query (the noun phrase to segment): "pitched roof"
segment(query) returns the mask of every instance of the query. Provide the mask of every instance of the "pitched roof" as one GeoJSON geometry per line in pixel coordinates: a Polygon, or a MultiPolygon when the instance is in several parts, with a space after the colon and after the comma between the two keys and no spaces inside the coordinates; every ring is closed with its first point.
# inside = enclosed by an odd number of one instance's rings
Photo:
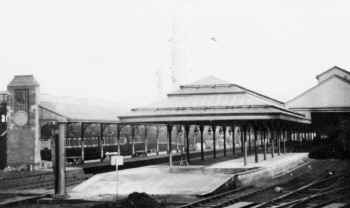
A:
{"type": "Polygon", "coordinates": [[[206,86],[211,85],[209,86],[218,85],[223,85],[230,84],[230,83],[214,76],[207,76],[192,83],[187,85],[183,85],[179,88],[183,87],[196,86],[206,86]]]}
{"type": "Polygon", "coordinates": [[[338,75],[334,75],[320,82],[316,85],[297,96],[286,103],[286,106],[291,109],[306,109],[313,110],[311,109],[335,110],[341,108],[350,108],[350,81],[338,75]]]}
{"type": "Polygon", "coordinates": [[[99,122],[114,123],[118,122],[117,115],[127,111],[120,104],[98,100],[85,98],[59,97],[54,96],[46,94],[41,94],[40,100],[40,106],[42,109],[44,114],[49,114],[47,115],[41,115],[42,119],[46,116],[50,118],[55,117],[59,117],[60,119],[64,119],[69,122],[99,122]]]}
{"type": "Polygon", "coordinates": [[[338,70],[343,72],[349,75],[350,75],[350,72],[337,66],[333,66],[333,67],[321,73],[316,76],[316,79],[318,79],[323,75],[331,71],[338,70]]]}
{"type": "Polygon", "coordinates": [[[269,117],[272,114],[282,114],[286,116],[294,117],[303,120],[305,116],[300,114],[287,110],[282,102],[245,88],[213,77],[207,77],[191,84],[181,86],[179,90],[168,94],[168,97],[160,101],[144,107],[132,109],[131,113],[119,117],[121,121],[133,121],[138,122],[147,121],[166,121],[164,120],[172,121],[179,119],[188,119],[201,120],[206,118],[209,119],[223,119],[234,118],[231,116],[242,116],[246,118],[255,115],[257,119],[262,117],[260,116],[265,113],[265,119],[269,117]]]}
{"type": "Polygon", "coordinates": [[[248,89],[237,84],[231,83],[227,81],[222,80],[213,76],[208,76],[193,83],[185,85],[180,86],[180,89],[174,92],[169,93],[168,96],[188,95],[192,95],[207,94],[205,95],[214,94],[221,94],[244,93],[249,93],[259,97],[269,102],[273,102],[276,105],[282,106],[285,104],[284,103],[280,101],[252,90],[248,89]]]}
{"type": "Polygon", "coordinates": [[[227,94],[207,94],[209,95],[203,94],[194,95],[180,96],[171,96],[166,99],[160,101],[149,106],[149,108],[154,108],[158,109],[165,108],[175,108],[198,107],[204,107],[202,108],[213,106],[233,106],[238,105],[236,106],[243,105],[265,105],[269,103],[256,97],[252,95],[241,92],[243,93],[227,94]]]}
{"type": "Polygon", "coordinates": [[[39,84],[35,79],[33,75],[16,75],[8,85],[8,87],[12,87],[25,86],[39,86],[39,84]]]}

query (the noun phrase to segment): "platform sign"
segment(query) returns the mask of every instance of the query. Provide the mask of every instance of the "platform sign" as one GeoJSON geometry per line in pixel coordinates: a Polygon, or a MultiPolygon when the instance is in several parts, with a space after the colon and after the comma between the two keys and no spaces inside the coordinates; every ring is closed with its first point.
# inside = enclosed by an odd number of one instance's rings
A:
{"type": "Polygon", "coordinates": [[[124,164],[124,161],[123,156],[122,156],[117,152],[108,152],[107,151],[106,156],[108,156],[110,161],[110,165],[114,166],[117,165],[115,166],[120,166],[124,164]]]}
{"type": "Polygon", "coordinates": [[[112,155],[110,159],[110,164],[113,165],[120,166],[124,164],[124,161],[123,156],[117,155],[112,155]]]}
{"type": "Polygon", "coordinates": [[[118,182],[119,182],[118,166],[123,165],[124,163],[124,161],[123,156],[119,155],[119,153],[117,152],[107,152],[106,155],[110,157],[110,163],[111,165],[115,165],[116,169],[116,203],[118,200],[118,190],[119,186],[118,182]]]}

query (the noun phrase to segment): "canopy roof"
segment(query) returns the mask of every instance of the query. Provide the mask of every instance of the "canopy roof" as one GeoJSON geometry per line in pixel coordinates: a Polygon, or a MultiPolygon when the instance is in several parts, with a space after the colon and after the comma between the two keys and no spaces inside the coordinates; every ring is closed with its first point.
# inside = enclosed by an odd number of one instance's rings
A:
{"type": "Polygon", "coordinates": [[[258,120],[279,119],[305,123],[311,122],[303,115],[286,109],[283,102],[277,100],[245,88],[238,85],[227,82],[214,77],[210,76],[190,84],[181,86],[179,90],[168,94],[167,98],[160,101],[144,107],[131,109],[131,112],[125,115],[119,116],[121,122],[131,123],[158,122],[205,121],[249,120],[258,120]]]}
{"type": "Polygon", "coordinates": [[[80,99],[68,97],[57,97],[46,94],[41,94],[40,100],[40,120],[53,120],[61,122],[85,122],[108,123],[119,123],[118,119],[116,115],[126,111],[118,104],[99,100],[89,99],[80,99]]]}

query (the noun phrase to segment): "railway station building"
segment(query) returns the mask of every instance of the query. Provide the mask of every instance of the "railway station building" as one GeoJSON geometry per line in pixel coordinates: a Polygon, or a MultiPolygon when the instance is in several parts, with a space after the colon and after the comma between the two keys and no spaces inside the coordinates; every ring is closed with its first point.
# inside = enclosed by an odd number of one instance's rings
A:
{"type": "Polygon", "coordinates": [[[343,144],[339,146],[349,149],[350,123],[350,72],[336,66],[335,66],[330,69],[316,76],[318,83],[314,86],[292,99],[286,102],[286,107],[291,110],[303,114],[312,121],[311,128],[315,130],[319,138],[330,139],[339,138],[343,144]]]}
{"type": "Polygon", "coordinates": [[[169,161],[175,164],[180,161],[190,163],[192,158],[215,158],[220,156],[245,157],[250,154],[255,155],[255,162],[265,159],[266,154],[278,155],[288,151],[293,151],[290,144],[294,142],[306,143],[317,138],[329,138],[333,136],[341,136],[345,138],[347,133],[340,130],[349,127],[350,94],[349,96],[350,72],[335,66],[317,76],[318,85],[285,103],[239,85],[210,76],[193,83],[181,86],[177,91],[169,93],[166,98],[150,105],[133,109],[128,112],[113,104],[53,96],[40,93],[40,85],[32,75],[15,76],[8,86],[7,91],[0,93],[1,132],[0,130],[1,156],[0,167],[26,165],[36,167],[46,160],[52,160],[52,141],[57,135],[57,123],[65,123],[65,154],[70,161],[82,163],[86,160],[97,159],[103,161],[107,152],[118,152],[127,158],[140,156],[155,157],[169,157],[169,161]]]}

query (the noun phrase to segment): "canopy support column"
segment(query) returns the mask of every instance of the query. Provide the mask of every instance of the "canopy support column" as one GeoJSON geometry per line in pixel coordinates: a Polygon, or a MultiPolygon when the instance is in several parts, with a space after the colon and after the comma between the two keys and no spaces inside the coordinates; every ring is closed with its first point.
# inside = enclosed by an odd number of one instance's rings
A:
{"type": "Polygon", "coordinates": [[[311,145],[312,137],[312,133],[310,127],[309,129],[309,145],[311,145]]]}
{"type": "Polygon", "coordinates": [[[161,126],[157,125],[156,126],[156,136],[155,134],[156,138],[156,154],[158,157],[159,153],[159,127],[161,126]]]}
{"type": "Polygon", "coordinates": [[[299,133],[299,140],[300,138],[298,149],[298,150],[300,153],[303,145],[303,133],[301,127],[297,130],[299,131],[298,135],[299,133]]]}
{"type": "Polygon", "coordinates": [[[65,180],[65,139],[66,127],[66,123],[59,123],[58,126],[58,135],[55,136],[55,163],[54,168],[55,166],[55,196],[53,197],[61,199],[65,198],[66,193],[65,180]]]}
{"type": "Polygon", "coordinates": [[[294,148],[295,134],[295,133],[293,126],[290,130],[290,137],[289,147],[290,149],[288,150],[294,152],[294,148]]]}
{"type": "Polygon", "coordinates": [[[285,155],[286,151],[286,146],[287,132],[285,129],[283,132],[283,152],[285,155]]]}
{"type": "Polygon", "coordinates": [[[212,124],[212,128],[213,140],[213,158],[216,159],[216,125],[212,124]]]}
{"type": "Polygon", "coordinates": [[[252,134],[250,133],[252,133],[251,130],[252,130],[250,125],[248,128],[248,155],[251,155],[252,154],[251,141],[252,134]]]}
{"type": "Polygon", "coordinates": [[[175,140],[176,138],[176,151],[177,153],[180,152],[182,153],[182,150],[180,150],[180,146],[179,133],[181,129],[182,131],[181,127],[181,125],[179,129],[179,125],[174,125],[176,135],[175,140]]]}
{"type": "Polygon", "coordinates": [[[224,149],[224,157],[226,157],[226,143],[227,137],[226,139],[227,135],[226,131],[226,127],[224,124],[223,128],[224,136],[223,140],[224,139],[223,147],[224,149]]]}
{"type": "Polygon", "coordinates": [[[282,132],[280,128],[280,126],[277,130],[277,145],[278,151],[277,149],[278,153],[278,156],[280,156],[281,152],[281,132],[282,132]]]}
{"type": "Polygon", "coordinates": [[[243,150],[243,156],[244,166],[248,165],[247,164],[247,153],[248,155],[247,150],[247,134],[246,130],[247,130],[245,125],[242,126],[243,132],[243,144],[242,142],[243,150]]]}
{"type": "Polygon", "coordinates": [[[135,125],[131,125],[131,136],[132,150],[132,156],[136,155],[135,154],[135,130],[136,126],[135,125]]]}
{"type": "Polygon", "coordinates": [[[186,124],[185,125],[185,132],[186,148],[186,158],[188,163],[190,163],[190,157],[189,142],[189,137],[190,125],[186,124]]]}
{"type": "Polygon", "coordinates": [[[167,127],[168,144],[168,148],[169,162],[169,166],[171,169],[173,165],[172,150],[172,139],[171,137],[172,127],[169,123],[166,127],[167,127]]]}
{"type": "Polygon", "coordinates": [[[146,125],[144,125],[144,149],[146,156],[148,152],[148,137],[147,139],[148,128],[147,130],[148,126],[146,125]]]}
{"type": "Polygon", "coordinates": [[[255,126],[253,126],[254,136],[254,151],[255,159],[255,163],[258,163],[259,159],[258,158],[257,141],[258,132],[257,131],[257,127],[255,126]]]}
{"type": "Polygon", "coordinates": [[[240,129],[240,133],[241,147],[241,154],[243,157],[244,153],[244,135],[243,126],[240,126],[239,129],[240,129]]]}
{"type": "Polygon", "coordinates": [[[303,131],[303,149],[305,147],[306,141],[306,129],[304,126],[303,131]]]}
{"type": "Polygon", "coordinates": [[[84,140],[85,134],[85,126],[83,122],[81,124],[81,136],[80,134],[81,138],[81,163],[84,163],[85,159],[85,144],[84,140]]]}
{"type": "Polygon", "coordinates": [[[271,127],[271,157],[274,158],[275,151],[275,147],[273,146],[275,146],[275,142],[276,130],[275,131],[273,124],[271,127]]]}
{"type": "Polygon", "coordinates": [[[120,124],[117,124],[117,150],[119,154],[120,156],[121,154],[120,139],[120,135],[122,127],[120,124]]]}
{"type": "Polygon", "coordinates": [[[236,149],[235,144],[235,125],[232,125],[231,129],[232,127],[231,132],[232,130],[232,153],[234,157],[235,155],[235,147],[236,149]]]}
{"type": "Polygon", "coordinates": [[[104,139],[103,137],[104,135],[104,124],[102,123],[100,123],[100,138],[98,144],[100,152],[100,158],[101,162],[103,161],[104,157],[104,145],[103,147],[104,141],[103,143],[104,139]]]}
{"type": "Polygon", "coordinates": [[[201,146],[200,145],[201,151],[201,159],[203,162],[204,158],[204,146],[203,144],[204,140],[203,142],[204,138],[203,134],[204,132],[204,127],[201,123],[199,126],[200,132],[200,136],[201,134],[200,138],[201,146]]]}
{"type": "Polygon", "coordinates": [[[263,139],[262,137],[263,145],[263,157],[265,161],[267,158],[267,132],[265,128],[263,128],[263,139]]]}

